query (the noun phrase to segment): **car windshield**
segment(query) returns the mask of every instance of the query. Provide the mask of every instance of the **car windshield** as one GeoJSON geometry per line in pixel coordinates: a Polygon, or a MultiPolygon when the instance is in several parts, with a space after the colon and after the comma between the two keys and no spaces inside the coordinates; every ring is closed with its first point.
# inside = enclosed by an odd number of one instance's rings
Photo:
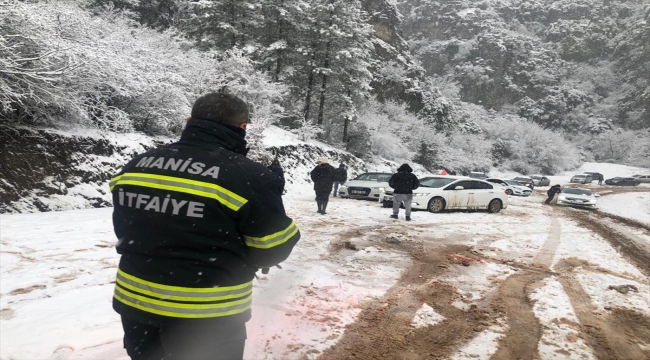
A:
{"type": "Polygon", "coordinates": [[[358,176],[353,180],[373,181],[382,182],[387,182],[393,174],[377,173],[366,173],[358,176]]]}
{"type": "Polygon", "coordinates": [[[517,177],[512,180],[519,181],[530,181],[530,179],[518,177],[517,177]]]}
{"type": "Polygon", "coordinates": [[[591,196],[592,194],[591,190],[572,188],[566,188],[561,191],[564,193],[578,195],[584,195],[591,196]]]}
{"type": "Polygon", "coordinates": [[[516,181],[510,180],[505,180],[503,181],[509,185],[520,185],[522,184],[516,181]]]}
{"type": "Polygon", "coordinates": [[[540,176],[531,176],[532,179],[540,180],[543,178],[540,176]]]}
{"type": "Polygon", "coordinates": [[[575,175],[574,178],[586,178],[586,175],[575,175]]]}
{"type": "Polygon", "coordinates": [[[456,180],[457,179],[449,178],[422,178],[424,179],[420,179],[420,186],[422,187],[437,188],[442,187],[456,180]]]}

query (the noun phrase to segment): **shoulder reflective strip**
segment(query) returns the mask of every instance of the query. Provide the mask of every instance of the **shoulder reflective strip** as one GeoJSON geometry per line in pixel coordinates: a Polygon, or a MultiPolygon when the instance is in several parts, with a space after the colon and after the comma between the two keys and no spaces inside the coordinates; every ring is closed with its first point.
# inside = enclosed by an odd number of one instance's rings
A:
{"type": "Polygon", "coordinates": [[[220,186],[211,183],[175,177],[141,173],[125,173],[115,180],[113,187],[117,185],[132,185],[182,192],[204,197],[212,198],[235,211],[239,210],[248,200],[220,186]]]}
{"type": "Polygon", "coordinates": [[[284,243],[290,239],[298,233],[298,229],[296,225],[292,222],[287,228],[281,231],[277,232],[273,234],[262,237],[254,237],[244,236],[247,246],[265,249],[273,247],[284,243]]]}
{"type": "Polygon", "coordinates": [[[209,288],[210,292],[203,291],[206,288],[199,288],[200,291],[193,291],[194,289],[179,291],[161,289],[137,282],[124,276],[128,274],[118,272],[117,279],[117,283],[126,288],[146,295],[168,300],[172,300],[194,302],[201,302],[225,300],[239,298],[243,297],[252,293],[252,282],[247,283],[243,288],[233,290],[226,288],[209,288]]]}
{"type": "Polygon", "coordinates": [[[113,178],[109,181],[109,187],[111,191],[112,191],[117,182],[122,176],[123,175],[120,175],[113,178]]]}
{"type": "Polygon", "coordinates": [[[225,303],[215,304],[181,304],[156,300],[134,294],[115,286],[114,298],[126,305],[147,312],[165,316],[183,318],[205,318],[229,316],[245,312],[251,308],[252,300],[252,296],[239,300],[225,303]]]}

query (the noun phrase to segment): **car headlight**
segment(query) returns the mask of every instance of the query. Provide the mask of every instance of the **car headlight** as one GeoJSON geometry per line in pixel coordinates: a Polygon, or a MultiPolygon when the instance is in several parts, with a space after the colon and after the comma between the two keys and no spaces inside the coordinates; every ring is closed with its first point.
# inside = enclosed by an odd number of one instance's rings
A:
{"type": "Polygon", "coordinates": [[[558,199],[560,201],[565,201],[566,199],[566,197],[564,196],[559,196],[558,199]]]}
{"type": "Polygon", "coordinates": [[[380,192],[384,192],[385,190],[385,188],[384,187],[380,187],[376,189],[380,192]]]}
{"type": "Polygon", "coordinates": [[[347,186],[343,185],[338,188],[341,190],[346,190],[347,188],[347,186]]]}

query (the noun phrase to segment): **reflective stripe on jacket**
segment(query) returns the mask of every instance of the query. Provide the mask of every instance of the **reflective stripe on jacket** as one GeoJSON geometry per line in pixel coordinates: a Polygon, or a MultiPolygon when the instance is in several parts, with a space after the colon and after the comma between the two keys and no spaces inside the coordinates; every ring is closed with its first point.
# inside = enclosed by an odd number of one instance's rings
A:
{"type": "Polygon", "coordinates": [[[208,321],[228,318],[246,321],[250,318],[252,280],[258,268],[273,266],[285,260],[300,237],[299,227],[286,215],[282,200],[279,179],[265,167],[245,158],[246,142],[239,134],[215,122],[194,119],[189,122],[179,142],[154,149],[131,160],[109,183],[114,205],[113,222],[118,242],[116,249],[121,255],[113,303],[115,310],[124,316],[160,323],[185,319],[208,321]]]}

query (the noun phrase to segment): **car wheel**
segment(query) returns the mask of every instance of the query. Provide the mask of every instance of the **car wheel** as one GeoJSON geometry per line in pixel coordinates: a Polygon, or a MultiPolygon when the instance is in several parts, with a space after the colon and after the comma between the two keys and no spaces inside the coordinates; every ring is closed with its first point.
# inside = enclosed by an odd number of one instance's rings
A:
{"type": "Polygon", "coordinates": [[[427,207],[428,211],[434,213],[438,213],[444,211],[445,207],[445,202],[443,198],[439,197],[433,197],[429,202],[427,207]]]}
{"type": "Polygon", "coordinates": [[[506,189],[505,193],[508,195],[512,195],[513,193],[514,192],[510,189],[506,189]]]}
{"type": "Polygon", "coordinates": [[[498,213],[503,207],[501,200],[497,199],[494,199],[489,203],[488,208],[488,212],[493,213],[498,213]]]}

